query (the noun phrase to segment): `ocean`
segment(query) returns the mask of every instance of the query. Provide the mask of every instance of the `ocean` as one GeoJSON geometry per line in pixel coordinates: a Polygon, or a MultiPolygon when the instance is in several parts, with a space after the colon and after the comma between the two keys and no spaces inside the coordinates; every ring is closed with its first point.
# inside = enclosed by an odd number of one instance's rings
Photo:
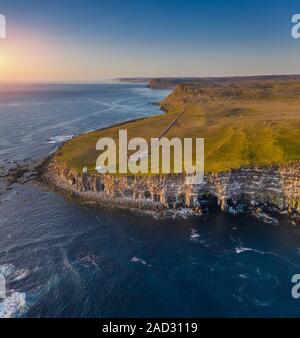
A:
{"type": "Polygon", "coordinates": [[[163,113],[155,103],[170,93],[166,90],[151,90],[144,84],[102,84],[90,85],[37,84],[33,85],[0,85],[0,272],[6,279],[6,298],[0,300],[0,317],[221,317],[287,317],[300,315],[300,300],[292,297],[292,276],[300,272],[300,226],[284,215],[277,215],[278,225],[264,223],[253,216],[245,214],[233,215],[218,212],[196,217],[179,216],[171,218],[161,218],[128,211],[97,207],[68,200],[33,180],[18,181],[10,184],[4,177],[9,169],[21,165],[40,161],[56,150],[61,143],[76,135],[130,119],[163,113]]]}

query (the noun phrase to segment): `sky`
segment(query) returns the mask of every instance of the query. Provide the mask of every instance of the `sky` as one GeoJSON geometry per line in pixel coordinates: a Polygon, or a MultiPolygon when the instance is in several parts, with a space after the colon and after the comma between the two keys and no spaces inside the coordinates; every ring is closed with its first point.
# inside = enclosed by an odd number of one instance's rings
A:
{"type": "Polygon", "coordinates": [[[130,77],[143,76],[152,77],[175,76],[221,76],[271,74],[300,74],[300,39],[296,40],[291,37],[292,26],[291,19],[293,15],[300,12],[300,2],[293,0],[60,0],[0,0],[0,13],[6,16],[7,39],[0,39],[0,81],[53,82],[93,82],[118,77],[130,77]]]}

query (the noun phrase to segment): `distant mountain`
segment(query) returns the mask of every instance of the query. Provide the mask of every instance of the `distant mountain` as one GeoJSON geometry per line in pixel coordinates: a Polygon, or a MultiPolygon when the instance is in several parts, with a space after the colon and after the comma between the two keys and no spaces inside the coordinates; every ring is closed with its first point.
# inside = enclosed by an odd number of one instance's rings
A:
{"type": "Polygon", "coordinates": [[[148,83],[151,79],[152,78],[142,77],[130,78],[129,76],[128,78],[124,77],[126,78],[120,78],[114,79],[121,82],[132,83],[148,83]]]}
{"type": "Polygon", "coordinates": [[[244,76],[222,77],[152,77],[133,77],[117,78],[116,80],[121,82],[134,83],[148,83],[149,87],[155,89],[175,89],[176,86],[182,84],[198,84],[227,85],[234,84],[239,85],[245,83],[255,83],[259,82],[262,83],[278,81],[283,82],[287,82],[300,81],[300,75],[261,75],[257,76],[244,76]]]}
{"type": "Polygon", "coordinates": [[[270,82],[278,81],[283,82],[287,82],[300,81],[300,75],[265,75],[261,76],[245,76],[223,77],[184,77],[174,78],[170,77],[162,78],[154,78],[149,81],[149,87],[156,89],[174,89],[177,85],[184,84],[196,84],[205,85],[209,84],[214,85],[227,85],[234,84],[239,85],[245,83],[270,82]]]}

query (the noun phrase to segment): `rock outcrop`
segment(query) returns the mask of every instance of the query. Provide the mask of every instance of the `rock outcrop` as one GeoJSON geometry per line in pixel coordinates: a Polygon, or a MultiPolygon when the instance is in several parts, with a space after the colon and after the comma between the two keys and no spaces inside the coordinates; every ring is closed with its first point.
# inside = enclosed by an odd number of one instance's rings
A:
{"type": "Polygon", "coordinates": [[[186,176],[182,174],[147,176],[116,176],[108,174],[91,174],[87,172],[80,174],[58,161],[54,156],[45,167],[43,175],[45,179],[61,189],[77,194],[81,196],[115,205],[125,207],[153,210],[179,209],[183,208],[199,212],[208,206],[217,206],[224,211],[241,203],[255,207],[266,205],[275,207],[280,211],[296,212],[300,214],[300,161],[289,164],[247,168],[242,168],[220,173],[206,173],[202,184],[196,185],[188,185],[185,181],[186,176]]]}

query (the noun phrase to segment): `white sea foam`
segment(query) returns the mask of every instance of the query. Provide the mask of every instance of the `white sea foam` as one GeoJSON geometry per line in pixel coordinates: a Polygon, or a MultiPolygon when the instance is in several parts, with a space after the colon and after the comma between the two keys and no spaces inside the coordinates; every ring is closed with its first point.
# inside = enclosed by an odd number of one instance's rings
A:
{"type": "Polygon", "coordinates": [[[197,230],[193,228],[192,227],[190,237],[190,241],[200,243],[202,246],[207,248],[211,246],[211,243],[209,243],[209,240],[203,238],[203,236],[201,239],[201,235],[197,232],[197,230]]]}
{"type": "Polygon", "coordinates": [[[192,241],[196,241],[200,238],[200,234],[193,228],[191,230],[190,240],[192,241]]]}
{"type": "Polygon", "coordinates": [[[0,274],[7,278],[9,276],[13,273],[15,269],[14,265],[10,264],[4,264],[0,266],[0,274]]]}
{"type": "Polygon", "coordinates": [[[177,210],[176,211],[174,214],[176,216],[178,216],[184,219],[188,219],[191,216],[201,216],[201,214],[196,213],[192,210],[187,208],[181,208],[177,210]]]}
{"type": "Polygon", "coordinates": [[[256,218],[264,222],[265,223],[275,225],[279,225],[279,223],[278,219],[275,218],[263,212],[261,212],[257,214],[255,213],[253,214],[256,218]]]}
{"type": "Polygon", "coordinates": [[[28,270],[22,269],[23,270],[19,270],[15,278],[13,279],[16,281],[18,281],[24,279],[26,276],[27,278],[27,276],[29,272],[28,270]]]}
{"type": "MultiPolygon", "coordinates": [[[[25,309],[26,303],[26,294],[21,292],[15,292],[15,290],[6,290],[6,296],[4,299],[0,299],[0,318],[9,318],[21,312],[25,309]]],[[[6,279],[6,281],[19,281],[23,279],[27,276],[29,271],[25,269],[16,269],[13,264],[4,264],[0,266],[0,272],[6,279]]]]}
{"type": "Polygon", "coordinates": [[[88,130],[83,133],[83,134],[87,134],[95,131],[95,129],[90,129],[92,130],[88,130]]]}
{"type": "Polygon", "coordinates": [[[143,260],[137,257],[133,257],[131,260],[131,262],[138,263],[142,263],[140,264],[146,265],[147,264],[146,261],[143,260]]]}
{"type": "Polygon", "coordinates": [[[236,247],[235,250],[236,253],[239,254],[245,252],[250,252],[248,251],[255,252],[261,254],[265,254],[265,252],[255,249],[251,248],[243,247],[236,247]]]}
{"type": "Polygon", "coordinates": [[[240,246],[235,248],[235,252],[238,254],[246,252],[252,252],[263,255],[272,255],[282,259],[284,259],[284,257],[282,257],[279,255],[273,252],[263,251],[257,249],[251,248],[240,246]]]}
{"type": "Polygon", "coordinates": [[[64,142],[70,140],[75,136],[73,135],[61,135],[57,136],[51,137],[49,142],[47,143],[59,143],[64,142]]]}
{"type": "Polygon", "coordinates": [[[4,276],[5,278],[10,280],[11,281],[18,281],[23,279],[28,275],[29,271],[25,269],[16,269],[14,265],[12,264],[4,264],[0,266],[0,274],[4,276]]]}
{"type": "Polygon", "coordinates": [[[96,258],[97,260],[96,256],[92,255],[91,255],[83,257],[79,260],[82,265],[83,263],[83,266],[88,267],[93,266],[97,268],[98,270],[99,268],[99,267],[97,263],[96,262],[96,258]]]}
{"type": "Polygon", "coordinates": [[[300,267],[300,265],[295,263],[287,258],[278,254],[278,253],[267,251],[263,251],[255,249],[244,247],[240,245],[240,246],[235,248],[235,252],[238,254],[245,252],[252,252],[257,253],[263,255],[270,255],[276,257],[281,260],[282,260],[295,267],[299,269],[300,267]]]}
{"type": "Polygon", "coordinates": [[[8,296],[4,299],[4,300],[0,302],[0,318],[8,318],[13,317],[16,313],[20,313],[21,312],[25,309],[26,305],[26,294],[24,293],[17,292],[13,292],[8,296]]]}
{"type": "Polygon", "coordinates": [[[253,251],[252,250],[251,248],[237,247],[236,246],[235,251],[237,254],[238,254],[249,251],[253,251]]]}

